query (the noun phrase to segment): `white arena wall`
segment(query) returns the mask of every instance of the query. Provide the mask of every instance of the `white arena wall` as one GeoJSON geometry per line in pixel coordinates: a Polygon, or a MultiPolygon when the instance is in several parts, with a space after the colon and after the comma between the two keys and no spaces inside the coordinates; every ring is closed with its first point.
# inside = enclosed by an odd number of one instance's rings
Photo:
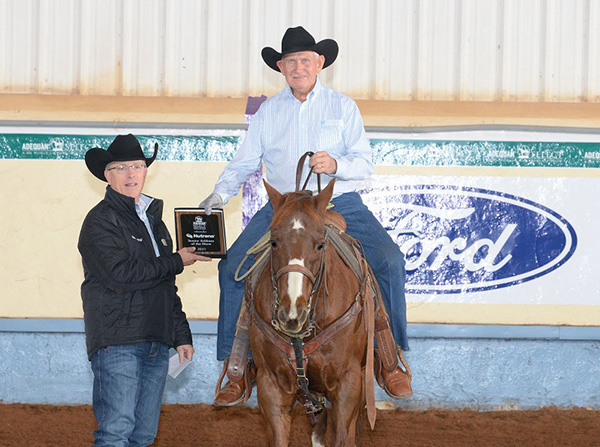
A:
{"type": "MultiPolygon", "coordinates": [[[[337,62],[321,74],[321,81],[357,100],[378,158],[374,183],[365,186],[365,197],[384,220],[391,214],[375,199],[382,184],[392,191],[391,204],[406,198],[405,187],[435,186],[437,191],[470,191],[456,202],[487,203],[520,216],[544,216],[564,241],[550,269],[530,275],[525,267],[513,271],[524,281],[509,285],[493,271],[501,260],[517,265],[517,252],[507,252],[510,243],[496,244],[501,256],[487,266],[496,288],[481,285],[449,294],[435,290],[407,294],[410,349],[406,356],[413,368],[415,396],[398,404],[407,409],[427,408],[520,409],[552,405],[600,408],[597,380],[600,370],[600,294],[597,282],[596,201],[600,164],[600,0],[408,0],[404,1],[316,0],[187,0],[176,2],[165,0],[0,0],[0,232],[6,237],[0,246],[0,402],[90,404],[92,377],[85,350],[79,286],[83,278],[76,242],[83,216],[103,196],[103,185],[87,172],[81,155],[91,140],[69,147],[78,137],[107,138],[130,131],[147,139],[160,138],[166,150],[185,137],[202,146],[203,137],[214,137],[231,150],[244,135],[248,96],[272,95],[284,86],[282,77],[262,64],[259,51],[265,46],[280,47],[281,36],[288,26],[304,25],[317,39],[334,38],[341,46],[337,62]]],[[[197,355],[191,367],[166,385],[165,403],[209,403],[221,365],[215,360],[218,289],[215,263],[196,265],[177,278],[185,308],[191,321],[197,355]]],[[[165,220],[173,232],[172,208],[197,204],[210,190],[227,161],[228,151],[195,151],[193,157],[173,151],[152,166],[146,192],[165,199],[165,220]]],[[[245,209],[240,195],[227,204],[227,238],[231,243],[240,232],[245,209]]],[[[492,248],[499,234],[480,236],[492,248]]],[[[548,246],[541,230],[538,247],[548,246]]],[[[377,400],[387,399],[378,389],[377,400]]]]}

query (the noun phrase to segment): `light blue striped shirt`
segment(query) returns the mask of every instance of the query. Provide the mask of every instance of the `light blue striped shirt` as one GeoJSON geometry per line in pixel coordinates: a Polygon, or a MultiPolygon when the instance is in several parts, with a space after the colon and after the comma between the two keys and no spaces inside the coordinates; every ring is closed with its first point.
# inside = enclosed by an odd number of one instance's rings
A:
{"type": "MultiPolygon", "coordinates": [[[[245,138],[233,159],[226,167],[217,182],[214,191],[220,195],[225,203],[233,196],[237,194],[242,184],[264,163],[266,170],[266,178],[270,185],[283,194],[295,190],[296,169],[299,158],[306,152],[327,151],[337,162],[337,172],[332,176],[322,174],[322,188],[326,186],[333,177],[337,178],[333,197],[355,190],[357,181],[369,178],[373,171],[372,151],[365,133],[363,122],[358,108],[352,99],[322,85],[317,77],[316,85],[303,103],[293,96],[290,87],[286,88],[264,102],[260,107],[250,124],[245,138]]],[[[317,189],[316,175],[313,175],[307,187],[313,191],[317,189]]],[[[307,159],[300,187],[302,187],[309,169],[307,159]]]]}
{"type": "Polygon", "coordinates": [[[144,223],[149,233],[154,249],[156,256],[159,257],[160,253],[150,224],[149,219],[146,212],[149,206],[154,199],[141,193],[139,202],[135,202],[135,208],[137,213],[139,217],[144,223]]]}

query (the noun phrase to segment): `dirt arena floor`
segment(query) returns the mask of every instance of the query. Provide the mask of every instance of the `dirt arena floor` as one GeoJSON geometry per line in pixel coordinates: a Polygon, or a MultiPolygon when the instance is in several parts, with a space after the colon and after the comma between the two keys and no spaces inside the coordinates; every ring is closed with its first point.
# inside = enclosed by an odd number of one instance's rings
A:
{"type": "MultiPolygon", "coordinates": [[[[477,412],[469,410],[455,411],[437,410],[421,411],[379,410],[375,430],[370,431],[365,420],[361,425],[361,447],[405,446],[410,447],[539,447],[566,446],[587,447],[600,446],[600,412],[579,408],[569,409],[545,408],[535,411],[477,412]]],[[[155,446],[198,447],[251,447],[266,446],[265,425],[257,408],[221,408],[204,405],[164,405],[155,446]]],[[[0,447],[24,446],[28,447],[49,446],[83,446],[92,444],[95,420],[90,406],[56,406],[46,405],[0,404],[0,447]]],[[[309,423],[302,409],[297,405],[294,409],[294,424],[291,447],[310,447],[309,423]]]]}

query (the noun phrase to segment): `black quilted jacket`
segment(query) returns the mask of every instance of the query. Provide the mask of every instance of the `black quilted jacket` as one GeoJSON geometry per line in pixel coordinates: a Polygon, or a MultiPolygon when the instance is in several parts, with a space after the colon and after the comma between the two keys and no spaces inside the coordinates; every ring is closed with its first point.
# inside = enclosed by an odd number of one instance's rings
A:
{"type": "Polygon", "coordinates": [[[172,240],[162,218],[163,200],[154,199],[148,208],[147,212],[161,256],[156,257],[148,231],[136,212],[134,199],[120,194],[108,186],[104,199],[90,211],[84,221],[79,238],[78,248],[82,256],[85,279],[81,287],[84,315],[87,350],[89,358],[99,349],[108,345],[150,341],[162,342],[171,347],[192,343],[191,333],[175,284],[175,276],[183,271],[182,257],[172,251],[172,240]]]}

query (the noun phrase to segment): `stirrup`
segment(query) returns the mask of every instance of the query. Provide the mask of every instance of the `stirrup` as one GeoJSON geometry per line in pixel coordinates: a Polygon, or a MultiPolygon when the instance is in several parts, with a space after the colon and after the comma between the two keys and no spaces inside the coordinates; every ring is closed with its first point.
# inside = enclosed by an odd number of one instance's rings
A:
{"type": "Polygon", "coordinates": [[[380,388],[384,389],[385,391],[385,383],[384,383],[382,374],[383,366],[380,356],[378,347],[374,347],[374,372],[375,378],[380,388]]]}
{"type": "MultiPolygon", "coordinates": [[[[385,390],[389,394],[387,388],[383,379],[383,371],[382,371],[384,367],[382,359],[380,358],[379,349],[376,347],[374,350],[375,361],[374,362],[374,372],[376,380],[381,389],[385,390]]],[[[400,368],[407,377],[410,385],[412,382],[412,373],[410,368],[406,360],[405,360],[399,347],[397,347],[397,354],[401,364],[403,368],[400,368]]],[[[398,362],[394,368],[396,368],[400,366],[398,362]]]]}
{"type": "MultiPolygon", "coordinates": [[[[250,380],[249,377],[251,369],[255,367],[251,358],[247,363],[245,368],[242,380],[244,383],[245,388],[244,392],[240,398],[235,401],[228,404],[225,406],[234,406],[242,403],[242,404],[247,402],[251,396],[252,392],[252,388],[254,384],[255,380],[250,380]]],[[[235,382],[229,379],[227,383],[222,387],[222,382],[228,370],[229,358],[226,358],[224,362],[223,368],[216,385],[214,395],[216,399],[220,391],[226,387],[230,383],[238,383],[240,382],[235,382]]]]}
{"type": "Polygon", "coordinates": [[[407,361],[404,358],[401,351],[400,347],[397,347],[398,357],[404,368],[404,371],[408,377],[409,383],[409,384],[412,383],[412,373],[407,361]]]}
{"type": "Polygon", "coordinates": [[[218,380],[216,386],[214,394],[215,399],[221,389],[221,385],[224,377],[227,371],[229,361],[229,357],[224,360],[223,368],[218,380]]]}

